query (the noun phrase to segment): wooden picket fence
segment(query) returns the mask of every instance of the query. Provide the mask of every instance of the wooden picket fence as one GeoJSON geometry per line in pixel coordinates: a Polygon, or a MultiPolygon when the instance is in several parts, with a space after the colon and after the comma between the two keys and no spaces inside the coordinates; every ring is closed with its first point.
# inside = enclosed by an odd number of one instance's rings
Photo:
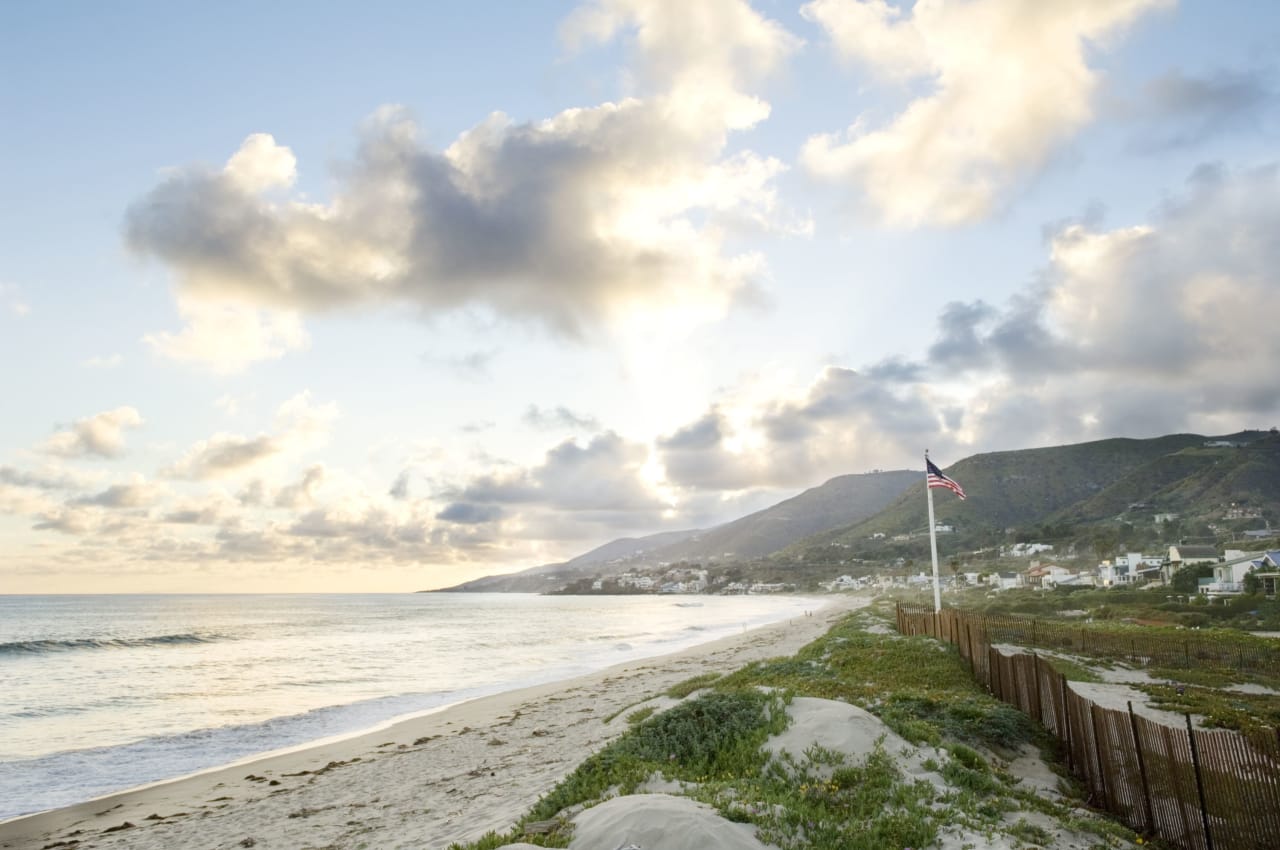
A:
{"type": "MultiPolygon", "coordinates": [[[[1184,716],[1186,729],[1164,725],[1135,713],[1130,703],[1127,712],[1104,708],[1077,694],[1051,664],[1032,653],[999,651],[992,643],[1010,643],[1006,634],[994,639],[986,616],[955,609],[934,612],[930,607],[898,605],[897,628],[903,635],[926,635],[955,644],[975,675],[997,698],[1022,710],[1062,741],[1068,769],[1086,785],[1093,804],[1117,816],[1135,830],[1188,850],[1275,850],[1280,847],[1280,730],[1249,733],[1194,729],[1189,716],[1184,716]]],[[[1094,635],[1096,652],[1103,638],[1094,635]]]]}

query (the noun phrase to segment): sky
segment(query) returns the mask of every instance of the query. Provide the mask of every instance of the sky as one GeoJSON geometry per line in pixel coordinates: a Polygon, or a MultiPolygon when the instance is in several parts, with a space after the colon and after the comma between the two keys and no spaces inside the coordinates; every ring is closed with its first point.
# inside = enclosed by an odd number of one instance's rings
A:
{"type": "Polygon", "coordinates": [[[613,539],[724,523],[842,474],[919,467],[924,449],[943,467],[974,453],[1179,432],[1219,434],[1280,424],[1280,5],[1199,0],[917,0],[661,0],[199,3],[0,3],[0,593],[414,591],[566,559],[613,539]]]}

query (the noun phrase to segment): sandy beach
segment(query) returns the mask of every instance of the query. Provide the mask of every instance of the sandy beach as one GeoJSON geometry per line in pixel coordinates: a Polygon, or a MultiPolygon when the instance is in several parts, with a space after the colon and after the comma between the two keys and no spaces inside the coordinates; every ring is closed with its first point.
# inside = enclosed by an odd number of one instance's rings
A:
{"type": "Polygon", "coordinates": [[[755,660],[789,655],[827,631],[837,618],[866,600],[832,596],[831,604],[813,613],[669,655],[624,664],[586,676],[476,700],[359,735],[0,823],[0,849],[39,850],[46,848],[198,848],[216,850],[223,848],[439,848],[508,828],[585,757],[627,729],[624,709],[655,697],[674,684],[705,672],[727,673],[755,660]]]}

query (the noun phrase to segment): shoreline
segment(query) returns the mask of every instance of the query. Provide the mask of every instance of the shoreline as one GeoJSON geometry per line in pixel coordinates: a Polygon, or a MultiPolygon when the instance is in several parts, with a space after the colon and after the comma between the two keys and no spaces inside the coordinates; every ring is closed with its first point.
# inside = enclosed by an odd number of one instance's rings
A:
{"type": "Polygon", "coordinates": [[[824,633],[844,613],[867,603],[865,598],[835,597],[808,616],[792,618],[660,656],[626,662],[577,677],[476,698],[366,730],[107,795],[83,803],[0,822],[0,849],[42,848],[61,841],[74,848],[262,847],[295,847],[370,842],[368,846],[430,848],[476,839],[490,830],[505,830],[589,754],[627,729],[626,710],[697,674],[731,671],[758,659],[789,655],[824,633]]]}

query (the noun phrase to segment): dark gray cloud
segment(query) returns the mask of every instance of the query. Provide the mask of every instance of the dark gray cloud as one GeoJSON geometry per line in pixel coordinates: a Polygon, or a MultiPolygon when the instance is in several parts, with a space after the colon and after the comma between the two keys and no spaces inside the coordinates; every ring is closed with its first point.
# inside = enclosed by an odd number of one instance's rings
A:
{"type": "Polygon", "coordinates": [[[450,504],[436,515],[436,519],[449,522],[469,525],[495,522],[505,517],[506,512],[500,505],[480,505],[463,502],[455,502],[450,504]]]}
{"type": "Polygon", "coordinates": [[[1277,90],[1271,73],[1258,70],[1221,70],[1201,76],[1188,75],[1176,68],[1147,82],[1138,98],[1117,108],[1141,124],[1131,144],[1139,152],[1150,153],[1195,146],[1223,133],[1259,128],[1277,102],[1277,90]]]}
{"type": "Polygon", "coordinates": [[[947,304],[938,320],[938,335],[934,343],[929,347],[928,356],[930,360],[954,369],[976,368],[987,365],[987,352],[979,337],[979,327],[993,318],[997,313],[992,307],[979,300],[970,303],[952,302],[947,304]]]}
{"type": "Polygon", "coordinates": [[[396,477],[388,491],[388,495],[392,498],[398,501],[404,501],[408,499],[410,495],[410,489],[409,484],[410,478],[410,474],[408,470],[404,470],[396,477]]]}
{"type": "Polygon", "coordinates": [[[601,426],[598,420],[591,416],[578,414],[564,406],[558,406],[553,409],[544,409],[536,405],[531,404],[526,410],[522,418],[525,424],[535,428],[551,430],[571,429],[585,431],[598,431],[601,426]]]}
{"type": "Polygon", "coordinates": [[[61,473],[37,472],[25,471],[9,466],[0,466],[0,483],[8,484],[19,487],[25,487],[42,490],[59,490],[73,488],[76,482],[71,477],[61,473]]]}

